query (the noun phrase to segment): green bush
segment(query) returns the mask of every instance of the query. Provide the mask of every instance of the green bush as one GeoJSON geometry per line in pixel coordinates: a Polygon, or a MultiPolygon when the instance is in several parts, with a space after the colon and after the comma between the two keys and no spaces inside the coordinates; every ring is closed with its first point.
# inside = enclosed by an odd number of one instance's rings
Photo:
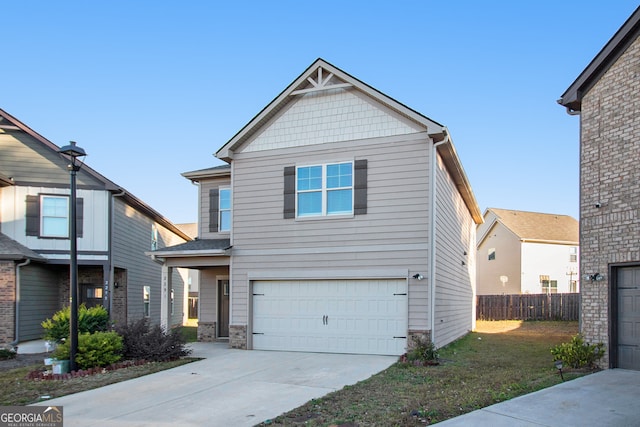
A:
{"type": "Polygon", "coordinates": [[[591,344],[585,342],[582,334],[578,334],[573,337],[569,343],[563,343],[550,349],[553,356],[553,361],[562,361],[565,366],[572,368],[595,368],[596,362],[604,356],[605,351],[603,343],[591,344]]]}
{"type": "Polygon", "coordinates": [[[413,345],[406,355],[406,359],[410,362],[420,362],[424,364],[429,364],[437,362],[439,355],[438,350],[435,346],[434,343],[425,337],[421,337],[414,335],[412,337],[413,345]]]}
{"type": "Polygon", "coordinates": [[[158,325],[150,325],[148,319],[144,318],[137,321],[134,321],[125,326],[117,328],[118,333],[122,334],[124,345],[124,357],[128,359],[143,359],[151,361],[166,361],[176,359],[180,357],[187,356],[192,351],[184,347],[186,343],[180,328],[173,329],[167,333],[158,325]]]}
{"type": "MultiPolygon", "coordinates": [[[[115,332],[111,331],[109,332],[96,332],[92,334],[84,333],[78,336],[78,348],[75,360],[78,369],[87,369],[108,366],[122,359],[123,341],[121,336],[115,332]]],[[[58,346],[52,354],[52,356],[59,360],[68,360],[70,356],[70,342],[68,340],[58,346]]]]}
{"type": "Polygon", "coordinates": [[[17,354],[15,350],[4,348],[0,348],[0,360],[6,360],[15,358],[17,354]]]}
{"type": "MultiPolygon", "coordinates": [[[[107,331],[109,324],[109,316],[107,310],[102,306],[97,306],[88,308],[83,304],[78,307],[78,330],[79,334],[86,333],[93,333],[99,331],[107,331]]],[[[45,330],[44,339],[50,341],[60,342],[69,337],[70,329],[70,307],[67,306],[53,315],[51,319],[44,320],[41,325],[45,330]]]]}

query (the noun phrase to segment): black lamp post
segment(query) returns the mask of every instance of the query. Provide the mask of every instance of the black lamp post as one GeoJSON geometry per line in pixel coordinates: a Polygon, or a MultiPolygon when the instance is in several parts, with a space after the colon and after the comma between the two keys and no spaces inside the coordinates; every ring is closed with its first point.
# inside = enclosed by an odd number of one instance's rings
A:
{"type": "Polygon", "coordinates": [[[78,157],[82,157],[86,156],[86,152],[81,148],[76,146],[76,142],[70,140],[70,144],[60,148],[59,153],[64,154],[70,157],[71,162],[68,166],[70,173],[70,213],[69,217],[70,225],[70,327],[70,358],[69,363],[71,372],[76,371],[76,357],[78,346],[78,276],[77,253],[77,231],[76,227],[77,223],[76,200],[76,174],[80,169],[83,164],[78,162],[78,157]]]}

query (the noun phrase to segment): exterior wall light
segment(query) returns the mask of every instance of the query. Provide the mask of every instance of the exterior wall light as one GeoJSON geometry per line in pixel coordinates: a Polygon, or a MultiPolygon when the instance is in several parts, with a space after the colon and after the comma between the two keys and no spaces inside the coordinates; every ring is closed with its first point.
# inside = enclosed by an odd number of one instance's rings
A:
{"type": "Polygon", "coordinates": [[[418,273],[412,276],[414,279],[421,280],[424,278],[420,273],[418,273]]]}
{"type": "Polygon", "coordinates": [[[602,275],[603,274],[597,273],[593,274],[587,274],[583,275],[583,279],[587,281],[602,281],[606,278],[602,275]]]}

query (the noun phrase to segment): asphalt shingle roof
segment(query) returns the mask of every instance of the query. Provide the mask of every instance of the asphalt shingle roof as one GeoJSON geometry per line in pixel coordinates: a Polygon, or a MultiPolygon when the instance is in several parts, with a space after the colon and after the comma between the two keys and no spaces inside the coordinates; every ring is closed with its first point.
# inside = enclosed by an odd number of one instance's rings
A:
{"type": "Polygon", "coordinates": [[[30,259],[42,261],[47,261],[44,257],[2,233],[0,233],[0,259],[7,260],[15,260],[30,259]]]}
{"type": "Polygon", "coordinates": [[[493,208],[490,208],[498,217],[501,222],[521,239],[532,240],[574,242],[579,243],[579,222],[571,216],[563,215],[522,211],[493,208]]]}

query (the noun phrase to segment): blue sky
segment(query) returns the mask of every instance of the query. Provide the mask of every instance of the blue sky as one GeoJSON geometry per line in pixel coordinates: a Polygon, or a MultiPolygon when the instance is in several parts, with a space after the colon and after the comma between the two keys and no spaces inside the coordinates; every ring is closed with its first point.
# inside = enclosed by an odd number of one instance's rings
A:
{"type": "Polygon", "coordinates": [[[0,107],[61,147],[73,139],[88,152],[87,164],[143,200],[175,223],[197,221],[197,188],[179,174],[222,164],[212,155],[319,56],[400,102],[448,127],[481,209],[492,207],[564,214],[578,218],[578,175],[579,117],[568,116],[556,101],[638,6],[636,1],[382,1],[158,1],[42,1],[10,2],[2,5],[2,84],[0,107]]]}

